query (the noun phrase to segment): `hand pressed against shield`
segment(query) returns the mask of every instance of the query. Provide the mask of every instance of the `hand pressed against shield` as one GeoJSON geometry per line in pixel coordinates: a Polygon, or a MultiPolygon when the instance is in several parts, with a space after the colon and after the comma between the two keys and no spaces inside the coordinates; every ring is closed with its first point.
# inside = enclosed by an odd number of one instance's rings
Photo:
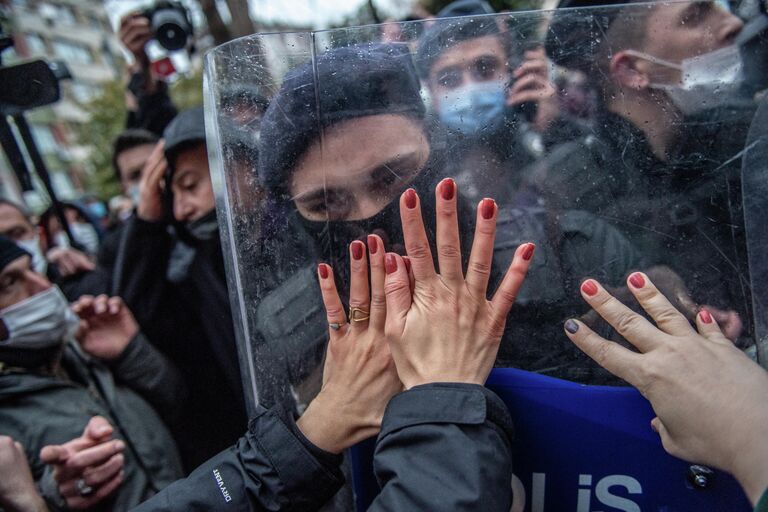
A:
{"type": "Polygon", "coordinates": [[[329,327],[329,341],[323,375],[322,389],[296,424],[311,442],[327,451],[337,453],[353,444],[378,433],[386,406],[392,396],[402,389],[384,334],[386,311],[384,288],[385,275],[384,264],[385,249],[381,238],[371,234],[368,238],[368,252],[363,241],[355,241],[350,244],[351,277],[349,302],[350,314],[348,319],[335,284],[332,268],[324,262],[318,266],[318,275],[329,327]],[[369,281],[369,258],[366,252],[370,253],[370,286],[369,281]]]}
{"type": "Polygon", "coordinates": [[[439,275],[435,268],[420,208],[419,196],[411,188],[401,196],[400,210],[407,253],[410,260],[410,272],[402,256],[392,253],[386,254],[386,333],[399,375],[406,389],[431,382],[455,382],[483,384],[493,366],[509,312],[526,275],[535,247],[532,243],[521,244],[497,291],[491,300],[486,299],[491,271],[496,225],[497,205],[492,199],[483,199],[478,206],[475,233],[466,275],[463,271],[457,211],[457,184],[451,179],[445,179],[436,188],[437,243],[439,275]]]}
{"type": "Polygon", "coordinates": [[[765,399],[768,389],[768,374],[736,347],[724,336],[710,312],[703,308],[696,317],[697,332],[688,321],[658,290],[646,275],[638,272],[628,276],[628,288],[654,321],[656,326],[621,303],[594,280],[586,280],[581,287],[582,295],[593,309],[641,352],[636,353],[601,337],[580,321],[568,320],[565,325],[566,334],[582,350],[607,369],[636,387],[651,403],[657,415],[651,425],[660,435],[664,448],[671,454],[689,461],[710,465],[730,472],[737,477],[754,504],[768,485],[768,404],[765,399]]]}

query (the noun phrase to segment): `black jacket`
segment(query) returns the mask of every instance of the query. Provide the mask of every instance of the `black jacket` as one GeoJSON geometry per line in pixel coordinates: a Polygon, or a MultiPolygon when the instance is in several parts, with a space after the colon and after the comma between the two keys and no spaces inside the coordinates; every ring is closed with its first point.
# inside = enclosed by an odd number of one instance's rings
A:
{"type": "Polygon", "coordinates": [[[640,129],[624,118],[605,111],[595,120],[595,133],[559,146],[529,171],[527,182],[545,201],[549,208],[586,210],[611,223],[625,235],[649,265],[667,265],[677,272],[691,289],[695,301],[745,313],[750,309],[743,301],[742,284],[746,278],[743,222],[741,218],[739,165],[752,108],[742,107],[708,113],[703,119],[685,119],[665,161],[657,157],[640,129]]]}
{"type": "Polygon", "coordinates": [[[171,426],[180,448],[185,466],[191,469],[237,441],[247,424],[234,330],[220,244],[217,236],[193,249],[183,245],[170,233],[167,224],[146,222],[134,216],[126,224],[114,275],[115,294],[123,298],[148,336],[183,372],[191,399],[186,403],[181,421],[171,426]]]}
{"type": "MultiPolygon", "coordinates": [[[[508,411],[498,397],[483,387],[474,385],[442,383],[419,386],[395,396],[388,405],[376,446],[374,469],[382,489],[369,510],[451,512],[473,511],[508,512],[512,503],[511,482],[512,471],[510,442],[512,426],[508,411]]],[[[323,452],[308,442],[292,422],[286,422],[272,411],[260,408],[247,433],[236,445],[202,465],[186,479],[176,482],[147,502],[136,508],[134,512],[169,511],[211,511],[216,510],[302,512],[318,510],[344,483],[339,468],[341,457],[323,452]]]]}

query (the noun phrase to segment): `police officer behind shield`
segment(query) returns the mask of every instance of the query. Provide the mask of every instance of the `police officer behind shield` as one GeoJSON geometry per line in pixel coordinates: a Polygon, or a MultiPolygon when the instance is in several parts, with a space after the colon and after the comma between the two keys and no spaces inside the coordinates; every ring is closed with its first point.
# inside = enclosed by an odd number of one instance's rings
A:
{"type": "MultiPolygon", "coordinates": [[[[651,264],[668,264],[682,277],[697,302],[708,305],[734,341],[741,332],[739,316],[750,311],[742,289],[746,273],[738,167],[754,103],[740,94],[743,64],[740,50],[733,43],[743,24],[716,1],[619,6],[611,9],[558,10],[548,31],[547,51],[557,64],[585,72],[600,101],[593,134],[561,145],[535,166],[529,182],[551,208],[578,208],[593,212],[616,225],[651,264]]],[[[592,3],[562,2],[560,6],[577,7],[592,3]]]]}

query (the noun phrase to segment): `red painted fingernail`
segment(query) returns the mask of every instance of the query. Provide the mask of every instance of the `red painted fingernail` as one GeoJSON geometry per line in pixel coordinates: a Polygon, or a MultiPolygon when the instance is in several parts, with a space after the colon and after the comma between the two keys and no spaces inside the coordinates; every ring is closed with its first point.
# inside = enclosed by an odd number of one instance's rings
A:
{"type": "Polygon", "coordinates": [[[524,250],[523,249],[522,258],[527,261],[530,261],[533,256],[535,249],[535,244],[531,243],[528,243],[524,250]]]}
{"type": "Polygon", "coordinates": [[[582,284],[581,288],[584,293],[589,296],[593,296],[597,294],[598,288],[595,282],[591,280],[587,280],[582,284]]]}
{"type": "Polygon", "coordinates": [[[629,277],[629,281],[632,286],[639,289],[639,288],[643,288],[645,285],[645,281],[643,276],[639,273],[634,273],[629,277]]]}
{"type": "Polygon", "coordinates": [[[455,184],[454,180],[450,178],[447,178],[442,181],[440,185],[440,189],[441,195],[444,200],[452,200],[454,196],[455,190],[455,184]]]}
{"type": "Polygon", "coordinates": [[[362,242],[358,241],[354,241],[351,245],[352,256],[354,260],[361,260],[363,256],[364,246],[362,242]]]}
{"type": "Polygon", "coordinates": [[[405,199],[405,203],[407,208],[412,209],[416,207],[417,199],[417,195],[414,189],[409,189],[404,193],[405,199]]]}
{"type": "Polygon", "coordinates": [[[378,241],[376,237],[371,235],[368,235],[367,239],[369,250],[371,254],[375,254],[377,252],[378,248],[378,241]]]}
{"type": "Polygon", "coordinates": [[[702,321],[706,324],[710,324],[714,321],[713,320],[710,313],[705,309],[701,309],[699,313],[700,316],[702,321]]]}
{"type": "Polygon", "coordinates": [[[409,258],[407,257],[403,257],[404,262],[406,267],[406,269],[410,274],[411,270],[411,263],[409,258]]]}
{"type": "Polygon", "coordinates": [[[391,274],[397,271],[397,261],[393,253],[387,253],[385,256],[385,270],[387,274],[391,274]]]}
{"type": "Polygon", "coordinates": [[[327,279],[329,276],[329,269],[328,265],[322,263],[318,265],[318,269],[320,277],[323,279],[327,279]]]}
{"type": "Polygon", "coordinates": [[[481,200],[480,209],[481,215],[483,219],[487,220],[491,219],[494,215],[495,211],[495,200],[488,198],[481,200]]]}

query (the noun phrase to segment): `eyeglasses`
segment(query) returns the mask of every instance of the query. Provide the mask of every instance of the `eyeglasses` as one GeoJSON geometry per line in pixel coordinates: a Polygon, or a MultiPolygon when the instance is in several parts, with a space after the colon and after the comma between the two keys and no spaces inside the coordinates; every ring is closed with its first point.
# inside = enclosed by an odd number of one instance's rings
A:
{"type": "Polygon", "coordinates": [[[464,75],[468,72],[472,81],[480,82],[494,80],[498,78],[504,67],[504,63],[497,57],[490,55],[485,55],[477,58],[471,62],[465,65],[459,65],[449,66],[438,70],[436,74],[438,83],[442,88],[453,89],[458,87],[464,83],[464,75]]]}

